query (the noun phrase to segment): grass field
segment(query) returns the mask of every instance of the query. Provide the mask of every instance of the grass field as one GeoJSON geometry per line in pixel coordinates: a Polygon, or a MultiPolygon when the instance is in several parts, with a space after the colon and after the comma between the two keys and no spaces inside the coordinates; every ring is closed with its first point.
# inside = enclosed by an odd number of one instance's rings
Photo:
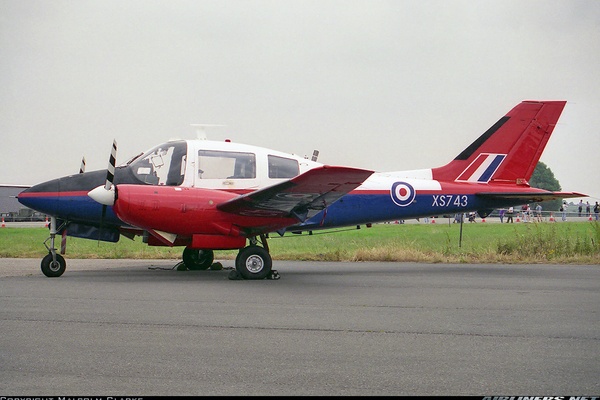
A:
{"type": "MultiPolygon", "coordinates": [[[[435,224],[377,224],[370,228],[348,228],[335,231],[315,231],[313,235],[301,235],[287,234],[282,237],[272,233],[269,243],[271,253],[274,260],[363,261],[392,261],[468,263],[539,263],[600,264],[600,224],[595,222],[531,223],[499,224],[495,223],[464,224],[461,241],[460,234],[460,224],[448,224],[444,219],[435,224]]],[[[71,258],[93,258],[180,259],[183,248],[150,247],[141,242],[139,237],[134,241],[124,238],[115,244],[68,237],[66,257],[71,258]]],[[[42,243],[48,236],[48,228],[1,228],[0,233],[0,257],[33,258],[43,257],[47,252],[42,243]]],[[[234,259],[237,251],[215,251],[215,259],[234,259]]],[[[57,248],[61,241],[57,238],[57,248]]]]}

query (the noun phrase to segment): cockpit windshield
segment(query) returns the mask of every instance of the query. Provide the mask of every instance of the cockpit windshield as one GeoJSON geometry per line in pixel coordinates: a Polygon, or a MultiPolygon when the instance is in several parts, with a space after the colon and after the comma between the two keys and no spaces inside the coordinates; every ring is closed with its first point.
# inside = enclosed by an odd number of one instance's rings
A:
{"type": "Polygon", "coordinates": [[[131,169],[136,177],[141,181],[148,184],[156,185],[177,186],[182,184],[184,179],[186,165],[187,151],[187,143],[184,141],[175,141],[165,143],[155,147],[133,161],[130,165],[131,169]]]}

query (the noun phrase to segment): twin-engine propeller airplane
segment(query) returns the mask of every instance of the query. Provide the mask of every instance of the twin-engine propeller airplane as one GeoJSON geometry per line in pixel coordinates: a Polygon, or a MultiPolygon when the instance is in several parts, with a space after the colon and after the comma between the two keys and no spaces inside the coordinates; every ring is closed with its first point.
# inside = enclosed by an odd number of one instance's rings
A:
{"type": "Polygon", "coordinates": [[[38,184],[22,192],[17,198],[23,205],[51,216],[50,236],[44,243],[49,252],[41,262],[42,272],[49,277],[58,277],[65,271],[66,263],[55,247],[56,234],[113,242],[117,242],[121,235],[131,238],[140,234],[146,244],[153,246],[184,246],[183,260],[188,269],[207,269],[213,262],[215,250],[240,249],[234,267],[244,279],[262,279],[272,275],[272,262],[267,242],[268,233],[297,232],[473,211],[484,217],[496,208],[586,195],[572,192],[553,192],[530,187],[528,182],[565,106],[566,101],[522,101],[445,166],[429,169],[380,173],[362,169],[326,165],[297,156],[243,144],[202,140],[180,140],[163,143],[115,168],[116,146],[114,142],[108,171],[84,172],[38,184]]]}

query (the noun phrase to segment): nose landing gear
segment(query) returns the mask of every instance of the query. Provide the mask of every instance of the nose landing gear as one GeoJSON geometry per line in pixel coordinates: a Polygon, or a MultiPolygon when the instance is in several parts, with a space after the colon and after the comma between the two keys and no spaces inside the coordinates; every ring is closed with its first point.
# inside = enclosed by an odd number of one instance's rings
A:
{"type": "Polygon", "coordinates": [[[41,261],[41,269],[43,274],[48,277],[59,277],[66,271],[66,262],[63,256],[56,252],[55,241],[57,230],[56,226],[57,222],[55,217],[51,217],[50,224],[50,235],[43,244],[49,252],[41,261]],[[46,243],[50,240],[50,246],[46,243]]]}

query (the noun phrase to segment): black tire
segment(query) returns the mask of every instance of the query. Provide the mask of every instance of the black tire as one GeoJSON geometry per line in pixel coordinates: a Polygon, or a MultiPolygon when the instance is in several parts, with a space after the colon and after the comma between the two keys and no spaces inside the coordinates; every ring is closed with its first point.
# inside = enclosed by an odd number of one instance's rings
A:
{"type": "Polygon", "coordinates": [[[249,246],[240,250],[236,259],[235,265],[237,270],[244,279],[265,279],[270,274],[272,266],[272,259],[269,253],[264,248],[257,246],[249,246]]]}
{"type": "Polygon", "coordinates": [[[48,277],[60,277],[65,271],[66,267],[66,263],[64,258],[60,254],[56,254],[56,262],[53,261],[53,257],[51,253],[50,253],[44,257],[41,262],[41,269],[44,275],[48,277]]]}
{"type": "Polygon", "coordinates": [[[193,249],[186,247],[183,252],[182,258],[185,265],[189,270],[205,270],[209,268],[212,264],[214,259],[214,252],[211,250],[205,250],[193,249]]]}

